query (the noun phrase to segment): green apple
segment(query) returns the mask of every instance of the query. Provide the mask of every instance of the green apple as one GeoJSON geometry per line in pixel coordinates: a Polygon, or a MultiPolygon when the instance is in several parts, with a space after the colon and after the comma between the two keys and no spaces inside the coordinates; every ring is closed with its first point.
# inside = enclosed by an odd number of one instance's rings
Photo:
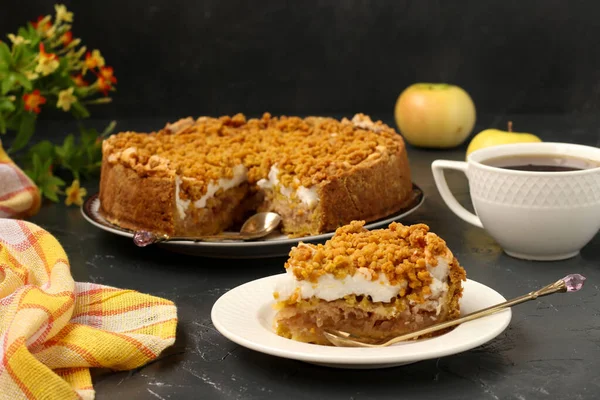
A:
{"type": "Polygon", "coordinates": [[[473,101],[466,91],[455,85],[440,83],[416,83],[405,89],[399,96],[396,103],[394,112],[397,125],[400,132],[407,142],[417,147],[442,148],[448,148],[455,147],[463,143],[473,130],[476,118],[476,111],[473,101]]]}
{"type": "Polygon", "coordinates": [[[496,129],[487,129],[480,132],[473,137],[467,149],[467,156],[474,151],[479,149],[505,144],[520,143],[541,142],[542,140],[538,137],[530,133],[521,133],[512,131],[512,122],[509,121],[507,131],[496,129]]]}

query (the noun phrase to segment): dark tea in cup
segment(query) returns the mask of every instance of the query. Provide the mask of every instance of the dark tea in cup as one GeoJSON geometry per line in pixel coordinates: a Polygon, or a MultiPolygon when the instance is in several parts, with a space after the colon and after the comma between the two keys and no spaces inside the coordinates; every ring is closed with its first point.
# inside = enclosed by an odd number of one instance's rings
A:
{"type": "Polygon", "coordinates": [[[517,154],[491,158],[480,163],[494,167],[505,169],[525,171],[548,172],[563,172],[583,170],[600,167],[600,162],[588,159],[573,156],[550,154],[517,154]]]}

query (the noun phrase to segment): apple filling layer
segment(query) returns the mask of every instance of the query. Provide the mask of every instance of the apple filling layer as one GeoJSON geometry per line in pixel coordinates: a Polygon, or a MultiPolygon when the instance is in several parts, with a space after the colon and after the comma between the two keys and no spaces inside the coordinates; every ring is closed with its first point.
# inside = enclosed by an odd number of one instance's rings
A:
{"type": "Polygon", "coordinates": [[[457,301],[456,288],[452,289],[440,304],[432,307],[411,307],[407,300],[397,297],[387,303],[373,302],[366,296],[349,295],[342,299],[328,302],[314,297],[308,300],[302,300],[295,304],[278,303],[279,310],[274,321],[276,333],[281,336],[297,341],[325,345],[330,344],[323,334],[323,329],[336,329],[376,341],[383,340],[396,336],[422,329],[439,322],[458,317],[459,313],[457,301]]]}

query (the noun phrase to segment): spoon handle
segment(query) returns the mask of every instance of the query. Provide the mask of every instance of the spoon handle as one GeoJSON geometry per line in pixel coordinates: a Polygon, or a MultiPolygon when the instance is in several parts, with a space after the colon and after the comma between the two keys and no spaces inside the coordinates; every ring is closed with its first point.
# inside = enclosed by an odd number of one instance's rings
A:
{"type": "Polygon", "coordinates": [[[433,325],[427,328],[393,338],[377,347],[391,345],[403,341],[451,327],[492,314],[510,307],[544,296],[559,292],[567,292],[567,286],[564,279],[563,279],[539,289],[526,294],[496,305],[488,307],[483,309],[466,315],[460,318],[433,325]]]}
{"type": "Polygon", "coordinates": [[[171,237],[165,234],[156,234],[152,232],[144,231],[136,231],[133,236],[133,240],[136,245],[140,247],[144,247],[153,244],[174,241],[186,241],[191,242],[212,241],[233,240],[242,241],[255,239],[264,236],[259,234],[244,234],[229,232],[225,232],[215,235],[209,235],[194,237],[171,237]]]}
{"type": "Polygon", "coordinates": [[[224,232],[214,235],[206,235],[195,237],[183,237],[185,236],[177,237],[165,237],[155,243],[169,241],[183,241],[198,242],[202,241],[225,240],[245,240],[250,236],[237,233],[224,232]]]}

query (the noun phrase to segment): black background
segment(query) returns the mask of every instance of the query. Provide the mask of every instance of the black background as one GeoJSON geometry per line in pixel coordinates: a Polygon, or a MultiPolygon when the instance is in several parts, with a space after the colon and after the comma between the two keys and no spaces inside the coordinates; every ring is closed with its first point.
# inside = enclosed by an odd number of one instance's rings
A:
{"type": "MultiPolygon", "coordinates": [[[[253,1],[225,0],[105,0],[64,2],[75,15],[74,34],[91,48],[99,48],[119,79],[114,104],[93,108],[94,117],[109,117],[216,115],[244,112],[251,115],[269,111],[275,114],[316,114],[361,112],[392,115],[395,100],[403,88],[417,81],[446,82],[460,85],[471,94],[480,113],[496,114],[525,113],[594,113],[600,103],[600,32],[599,3],[595,1],[535,0],[508,1],[360,0],[253,1]]],[[[53,2],[46,0],[13,1],[3,0],[0,15],[0,32],[14,32],[19,25],[40,15],[54,13],[53,2]]]]}

